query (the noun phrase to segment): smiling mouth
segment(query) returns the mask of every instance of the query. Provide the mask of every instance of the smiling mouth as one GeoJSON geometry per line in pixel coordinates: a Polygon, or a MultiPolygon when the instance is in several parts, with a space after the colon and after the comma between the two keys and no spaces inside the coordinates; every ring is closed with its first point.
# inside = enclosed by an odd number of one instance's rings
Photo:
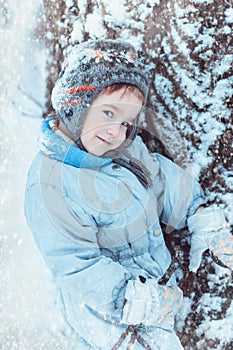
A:
{"type": "Polygon", "coordinates": [[[106,144],[111,145],[109,144],[111,143],[106,140],[97,135],[96,137],[101,141],[105,143],[106,144]]]}

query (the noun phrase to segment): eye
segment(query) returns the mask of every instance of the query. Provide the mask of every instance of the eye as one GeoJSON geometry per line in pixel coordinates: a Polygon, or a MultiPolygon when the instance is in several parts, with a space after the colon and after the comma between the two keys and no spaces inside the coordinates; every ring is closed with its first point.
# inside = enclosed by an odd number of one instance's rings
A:
{"type": "Polygon", "coordinates": [[[113,112],[108,110],[105,110],[103,111],[108,118],[113,118],[114,114],[113,112]]]}
{"type": "Polygon", "coordinates": [[[127,122],[123,122],[120,124],[127,128],[131,125],[127,122]]]}

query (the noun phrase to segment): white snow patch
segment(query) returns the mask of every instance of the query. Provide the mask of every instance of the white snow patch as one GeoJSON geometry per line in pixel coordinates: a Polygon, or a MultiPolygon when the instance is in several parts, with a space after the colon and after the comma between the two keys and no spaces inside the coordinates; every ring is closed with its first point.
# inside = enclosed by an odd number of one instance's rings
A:
{"type": "Polygon", "coordinates": [[[183,40],[182,39],[179,35],[176,29],[175,28],[174,26],[172,29],[171,27],[171,32],[174,44],[179,48],[179,50],[183,52],[183,54],[188,56],[190,54],[190,50],[187,46],[186,42],[183,40]]]}
{"type": "MultiPolygon", "coordinates": [[[[205,322],[201,324],[197,330],[197,335],[202,336],[200,335],[205,334],[205,337],[209,339],[217,339],[215,338],[221,339],[221,343],[225,341],[229,343],[233,340],[233,302],[231,302],[231,304],[227,311],[223,319],[205,321],[205,322]]],[[[207,297],[206,295],[206,307],[207,307],[209,311],[213,311],[213,309],[217,311],[222,309],[220,307],[223,300],[222,298],[215,298],[207,297]]]]}
{"type": "Polygon", "coordinates": [[[75,21],[73,25],[73,29],[71,35],[71,41],[74,42],[76,41],[81,42],[83,41],[83,34],[84,26],[81,20],[77,20],[79,21],[75,21]]]}
{"type": "Polygon", "coordinates": [[[225,19],[227,23],[233,23],[233,8],[231,7],[227,9],[224,13],[225,15],[225,19]]]}
{"type": "Polygon", "coordinates": [[[212,4],[214,0],[192,0],[193,3],[200,4],[204,3],[207,4],[212,4]]]}
{"type": "Polygon", "coordinates": [[[105,37],[107,33],[105,27],[104,29],[102,15],[100,9],[95,9],[94,12],[87,15],[85,23],[85,31],[89,33],[91,39],[95,39],[103,37],[105,37]]]}

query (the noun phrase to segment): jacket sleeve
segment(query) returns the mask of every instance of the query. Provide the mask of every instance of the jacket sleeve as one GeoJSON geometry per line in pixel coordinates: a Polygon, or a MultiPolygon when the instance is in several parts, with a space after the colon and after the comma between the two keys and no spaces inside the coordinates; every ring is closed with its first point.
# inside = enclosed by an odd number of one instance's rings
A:
{"type": "Polygon", "coordinates": [[[26,190],[25,199],[25,213],[29,227],[31,228],[37,244],[58,285],[73,301],[74,309],[77,302],[87,307],[102,318],[117,321],[121,319],[127,280],[131,277],[128,271],[118,263],[109,258],[102,255],[97,243],[97,233],[98,229],[94,220],[82,208],[77,201],[73,207],[68,206],[66,199],[61,194],[60,190],[52,186],[33,184],[26,190]]]}
{"type": "Polygon", "coordinates": [[[194,176],[186,170],[183,169],[165,157],[158,154],[152,154],[159,162],[162,175],[164,183],[164,187],[163,210],[160,219],[167,227],[168,232],[170,227],[177,229],[181,229],[187,225],[187,218],[192,215],[193,215],[197,208],[205,202],[203,191],[200,185],[196,180],[194,176]]]}

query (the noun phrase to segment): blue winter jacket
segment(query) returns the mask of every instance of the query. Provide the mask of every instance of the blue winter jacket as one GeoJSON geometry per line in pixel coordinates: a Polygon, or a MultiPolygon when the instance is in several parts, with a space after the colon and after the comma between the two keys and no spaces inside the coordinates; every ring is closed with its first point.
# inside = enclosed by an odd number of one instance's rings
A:
{"type": "MultiPolygon", "coordinates": [[[[96,349],[111,350],[128,325],[121,322],[126,287],[129,280],[137,280],[139,275],[156,282],[165,272],[171,261],[170,255],[165,243],[160,223],[165,224],[168,230],[172,228],[180,229],[186,226],[187,217],[193,214],[199,205],[203,203],[203,194],[201,188],[188,173],[160,154],[150,154],[141,139],[137,137],[128,150],[131,155],[143,163],[151,173],[153,184],[149,189],[145,188],[131,171],[114,163],[103,161],[103,165],[93,166],[87,162],[77,166],[66,164],[60,160],[49,158],[49,154],[45,155],[41,152],[34,159],[28,175],[25,198],[25,213],[28,224],[32,231],[36,242],[60,290],[65,317],[74,330],[85,340],[84,349],[96,349]]],[[[179,341],[173,331],[173,318],[154,325],[141,328],[141,334],[153,349],[182,349],[179,341]]],[[[143,349],[142,345],[136,344],[134,349],[143,349]]],[[[168,285],[175,284],[175,279],[171,278],[168,285]]],[[[127,343],[123,343],[119,349],[126,349],[127,343]]]]}

